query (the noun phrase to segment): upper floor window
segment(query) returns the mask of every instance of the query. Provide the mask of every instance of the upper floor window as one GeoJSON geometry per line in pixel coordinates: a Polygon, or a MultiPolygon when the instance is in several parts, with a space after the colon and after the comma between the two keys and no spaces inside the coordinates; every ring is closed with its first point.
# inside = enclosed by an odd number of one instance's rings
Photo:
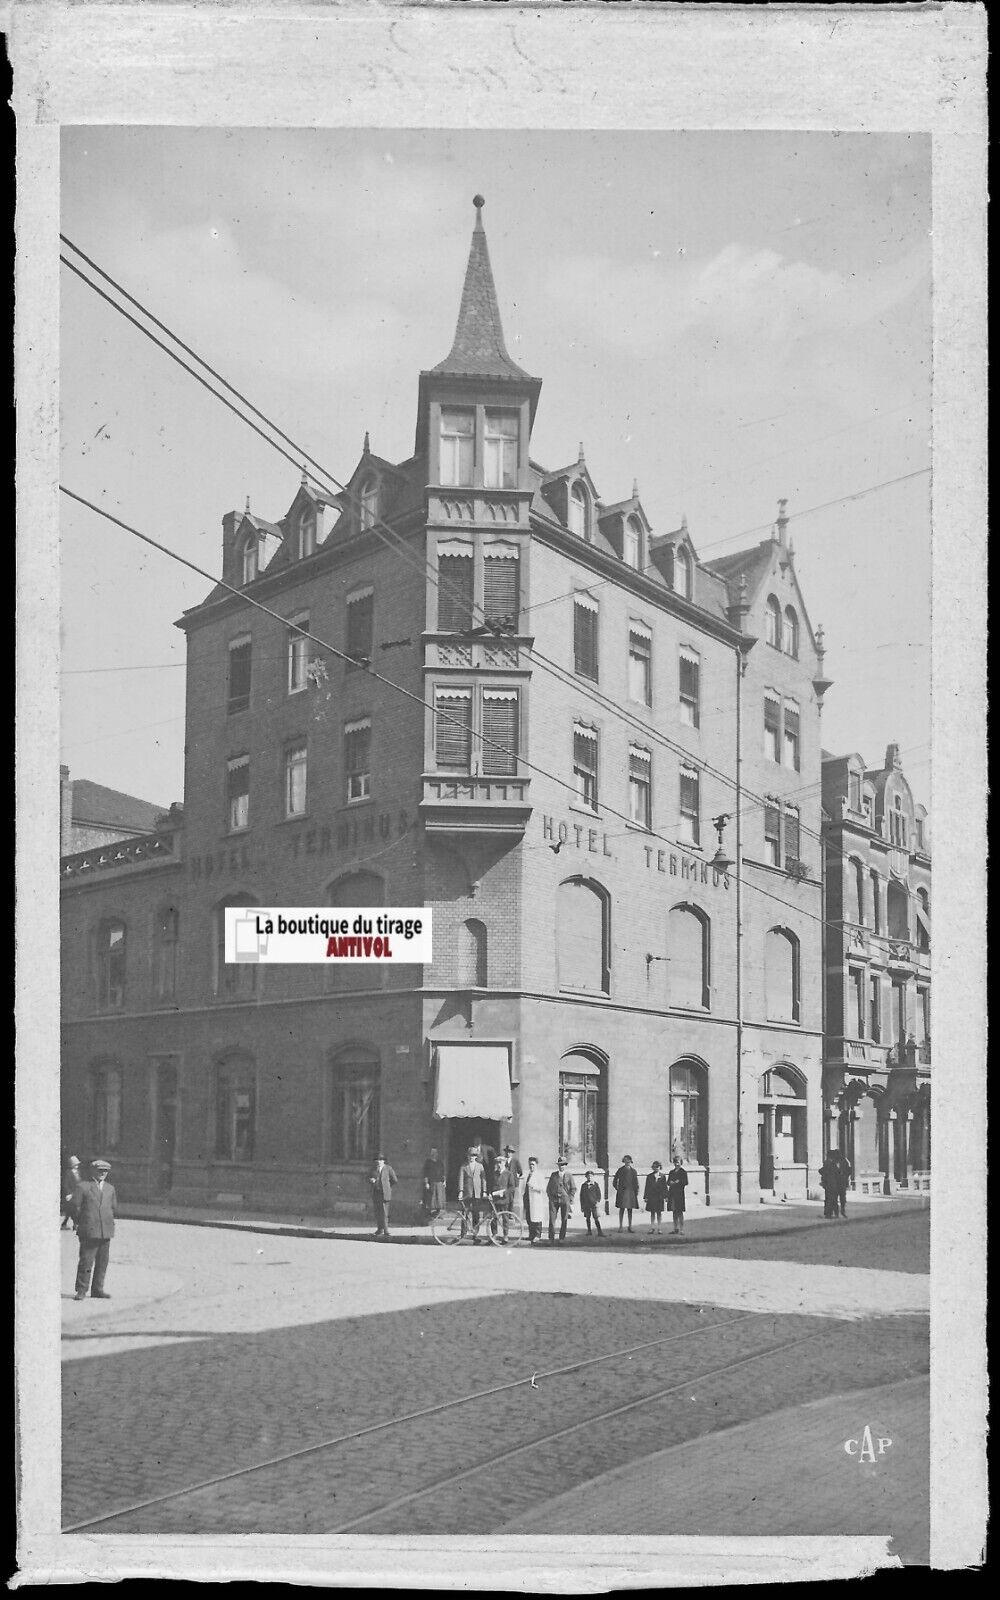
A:
{"type": "Polygon", "coordinates": [[[308,680],[308,653],[309,641],[306,636],[309,626],[309,616],[304,614],[293,619],[287,638],[287,686],[289,694],[300,692],[306,688],[308,680]]]}
{"type": "Polygon", "coordinates": [[[861,811],[861,775],[854,771],[850,771],[848,777],[848,805],[850,810],[856,813],[861,811]]]}
{"type": "Polygon", "coordinates": [[[687,766],[680,766],[680,838],[686,842],[695,845],[700,844],[700,775],[697,769],[687,766]]]}
{"type": "Polygon", "coordinates": [[[517,632],[519,606],[519,559],[517,550],[512,546],[488,545],[483,552],[483,610],[487,624],[512,632],[517,632]]]}
{"type": "Polygon", "coordinates": [[[559,989],[608,994],[610,987],[610,903],[606,889],[590,880],[575,876],[559,885],[556,904],[557,969],[559,989]]]}
{"type": "Polygon", "coordinates": [[[483,688],[481,704],[482,724],[481,749],[481,770],[485,775],[511,776],[517,773],[519,728],[519,697],[517,689],[493,689],[483,688]]]}
{"type": "Polygon", "coordinates": [[[469,919],[462,923],[458,931],[458,957],[456,971],[456,984],[463,988],[483,988],[487,987],[488,971],[487,961],[488,951],[487,929],[478,919],[469,919]]]}
{"type": "Polygon", "coordinates": [[[784,810],[785,832],[785,870],[789,871],[801,865],[800,826],[800,815],[799,808],[792,804],[786,804],[784,810]]]}
{"type": "Polygon", "coordinates": [[[305,743],[293,745],[285,752],[284,798],[285,816],[289,818],[305,815],[306,810],[307,774],[307,747],[305,743]]]}
{"type": "Polygon", "coordinates": [[[852,908],[855,922],[862,927],[865,923],[865,872],[862,861],[852,858],[851,865],[853,870],[854,884],[854,904],[852,908]]]}
{"type": "Polygon", "coordinates": [[[881,934],[881,879],[877,870],[871,869],[870,874],[870,881],[872,893],[873,911],[873,929],[876,934],[881,934]]]}
{"type": "Polygon", "coordinates": [[[297,554],[299,559],[304,559],[312,555],[316,548],[317,522],[315,508],[307,507],[300,513],[297,526],[297,554]]]}
{"type": "Polygon", "coordinates": [[[574,599],[574,665],[576,673],[598,682],[599,675],[598,648],[598,604],[587,596],[576,595],[574,599]]]}
{"type": "Polygon", "coordinates": [[[639,517],[631,516],[626,519],[623,538],[623,560],[631,567],[637,570],[642,570],[644,563],[644,530],[639,517]]]}
{"type": "Polygon", "coordinates": [[[763,815],[764,831],[764,859],[769,865],[791,871],[800,864],[800,812],[797,806],[787,803],[783,806],[777,797],[769,796],[765,798],[763,815]]]}
{"type": "Polygon", "coordinates": [[[359,523],[362,530],[368,529],[374,526],[379,514],[379,484],[377,478],[373,476],[365,479],[362,484],[359,493],[359,523]]]}
{"type": "Polygon", "coordinates": [[[890,840],[892,844],[900,848],[907,848],[908,838],[906,818],[903,812],[901,795],[897,794],[894,798],[894,806],[890,816],[890,840]]]}
{"type": "Polygon", "coordinates": [[[464,632],[471,629],[474,599],[474,567],[472,544],[450,544],[438,547],[438,582],[437,586],[438,632],[464,632]]]}
{"type": "Polygon", "coordinates": [[[927,890],[921,887],[917,891],[915,908],[917,928],[916,933],[916,940],[919,951],[926,952],[930,951],[930,919],[929,896],[927,890]]]}
{"type": "Polygon", "coordinates": [[[578,482],[573,485],[569,499],[569,524],[570,530],[585,540],[590,538],[590,503],[587,491],[582,483],[578,482]]]}
{"type": "Polygon", "coordinates": [[[371,718],[364,718],[344,723],[344,767],[346,783],[346,801],[350,803],[369,798],[371,790],[371,718]]]}
{"type": "Polygon", "coordinates": [[[780,807],[777,799],[769,797],[764,804],[764,846],[765,860],[769,865],[780,867],[781,862],[780,807]]]}
{"type": "Polygon", "coordinates": [[[373,649],[373,613],[374,597],[373,588],[369,587],[348,597],[346,612],[346,653],[351,659],[347,669],[370,666],[373,649]]]}
{"type": "Polygon", "coordinates": [[[484,449],[484,485],[489,488],[515,488],[517,484],[519,418],[516,412],[495,411],[487,410],[485,416],[484,449]]]}
{"type": "Polygon", "coordinates": [[[455,410],[441,410],[440,452],[440,480],[442,485],[461,486],[471,486],[473,480],[475,437],[475,415],[473,411],[455,410]]]}
{"type": "Polygon", "coordinates": [[[258,542],[255,534],[251,534],[246,539],[242,547],[241,564],[242,584],[246,585],[255,579],[258,574],[258,542]]]}
{"type": "Polygon", "coordinates": [[[764,753],[766,758],[776,763],[781,763],[781,708],[780,701],[769,695],[765,695],[764,704],[764,753]]]}
{"type": "Polygon", "coordinates": [[[799,653],[799,623],[797,614],[793,608],[789,605],[784,612],[783,644],[784,653],[797,660],[799,653]]]}
{"type": "Polygon", "coordinates": [[[231,641],[228,650],[228,679],[227,710],[231,713],[245,709],[249,703],[251,686],[252,642],[250,636],[242,636],[231,641]]]}
{"type": "Polygon", "coordinates": [[[219,902],[214,911],[214,992],[217,997],[224,1000],[239,999],[253,994],[257,987],[257,965],[252,962],[227,962],[225,948],[225,907],[250,906],[256,903],[249,894],[234,894],[219,902]]]}
{"type": "Polygon", "coordinates": [[[917,816],[914,823],[915,835],[915,848],[922,853],[925,849],[925,828],[923,819],[917,816]]]}
{"type": "Polygon", "coordinates": [[[179,910],[173,906],[164,906],[157,912],[154,925],[154,994],[157,1001],[164,1002],[174,1001],[176,995],[179,941],[179,910]]]}
{"type": "Polygon", "coordinates": [[[765,937],[765,987],[766,1015],[769,1020],[798,1022],[800,1017],[800,979],[799,942],[796,936],[787,929],[772,928],[765,937]]]}
{"type": "Polygon", "coordinates": [[[685,546],[681,546],[676,552],[674,564],[674,577],[673,581],[675,591],[688,599],[692,599],[693,573],[693,566],[690,553],[685,546]]]}
{"type": "Polygon", "coordinates": [[[648,830],[651,828],[651,755],[649,751],[635,745],[629,745],[629,811],[631,821],[648,830]]]}
{"type": "Polygon", "coordinates": [[[800,771],[800,721],[798,708],[794,702],[784,702],[784,716],[783,763],[786,767],[796,771],[800,771]]]}
{"type": "Polygon", "coordinates": [[[875,1042],[881,1042],[881,979],[877,974],[871,974],[869,980],[869,1037],[875,1042]]]}
{"type": "Polygon", "coordinates": [[[908,941],[910,936],[909,896],[905,887],[894,879],[890,879],[887,886],[887,909],[888,935],[890,939],[908,941]]]}
{"type": "Polygon", "coordinates": [[[227,821],[228,831],[233,832],[246,830],[249,825],[249,755],[243,755],[227,761],[227,821]]]}
{"type": "Polygon", "coordinates": [[[256,1100],[255,1068],[247,1057],[233,1056],[216,1068],[216,1102],[215,1153],[216,1159],[235,1162],[252,1161],[255,1132],[256,1100]]]}
{"type": "Polygon", "coordinates": [[[630,624],[629,629],[628,654],[628,692],[629,698],[647,706],[651,704],[651,668],[652,636],[649,630],[637,624],[630,624]]]}
{"type": "Polygon", "coordinates": [[[109,1065],[93,1068],[90,1075],[90,1121],[91,1143],[97,1152],[104,1153],[118,1150],[121,1141],[122,1099],[122,1071],[118,1066],[109,1065]]]}
{"type": "Polygon", "coordinates": [[[697,729],[700,724],[700,657],[695,651],[683,647],[680,652],[679,672],[680,688],[680,718],[682,722],[697,729]]]}
{"type": "Polygon", "coordinates": [[[598,803],[598,730],[576,723],[573,729],[573,746],[574,778],[578,800],[586,808],[596,811],[598,803]]]}
{"type": "Polygon", "coordinates": [[[781,649],[782,637],[782,623],[781,608],[777,599],[773,595],[768,597],[766,605],[765,628],[766,643],[776,649],[781,649]]]}
{"type": "Polygon", "coordinates": [[[103,921],[98,928],[96,939],[97,973],[97,998],[99,1010],[118,1010],[123,1008],[126,976],[126,924],[121,919],[103,921]]]}
{"type": "Polygon", "coordinates": [[[710,1005],[710,925],[708,917],[698,908],[687,905],[673,907],[668,914],[668,987],[671,1006],[707,1010],[710,1005]]]}
{"type": "Polygon", "coordinates": [[[450,768],[464,772],[470,771],[472,731],[472,693],[470,688],[450,688],[437,690],[435,694],[435,760],[438,768],[450,768]]]}

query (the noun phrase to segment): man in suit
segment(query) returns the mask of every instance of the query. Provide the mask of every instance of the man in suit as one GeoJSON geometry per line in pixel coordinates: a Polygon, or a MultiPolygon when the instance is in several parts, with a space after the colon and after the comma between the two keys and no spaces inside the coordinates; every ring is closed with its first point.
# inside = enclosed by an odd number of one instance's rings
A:
{"type": "Polygon", "coordinates": [[[110,1163],[100,1158],[90,1163],[91,1177],[79,1185],[73,1199],[72,1211],[79,1242],[79,1258],[75,1287],[75,1300],[85,1299],[89,1290],[92,1298],[110,1298],[104,1287],[110,1252],[110,1243],[115,1233],[116,1193],[108,1178],[110,1163]]]}
{"type": "MultiPolygon", "coordinates": [[[[478,1244],[482,1203],[486,1194],[486,1178],[484,1166],[478,1157],[478,1147],[469,1147],[465,1161],[459,1170],[458,1179],[458,1197],[472,1223],[474,1240],[478,1244]]],[[[462,1231],[463,1237],[467,1231],[467,1222],[463,1222],[462,1231]]]]}
{"type": "Polygon", "coordinates": [[[568,1219],[576,1193],[575,1181],[569,1172],[566,1158],[560,1157],[548,1181],[547,1192],[549,1203],[549,1216],[548,1237],[550,1242],[555,1242],[555,1227],[557,1216],[560,1220],[559,1243],[564,1242],[566,1234],[568,1219]]]}
{"type": "Polygon", "coordinates": [[[377,1227],[375,1237],[388,1240],[390,1236],[388,1229],[391,1195],[392,1188],[397,1183],[397,1177],[393,1169],[387,1163],[384,1154],[380,1153],[375,1160],[370,1178],[377,1227]]]}

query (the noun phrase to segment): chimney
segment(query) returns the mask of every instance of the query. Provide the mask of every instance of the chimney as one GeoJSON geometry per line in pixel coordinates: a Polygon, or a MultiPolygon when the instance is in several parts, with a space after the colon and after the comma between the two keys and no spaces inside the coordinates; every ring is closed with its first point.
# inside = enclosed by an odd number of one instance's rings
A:
{"type": "Polygon", "coordinates": [[[787,546],[787,528],[788,522],[787,509],[787,499],[778,499],[778,515],[776,521],[776,526],[778,537],[778,542],[783,546],[787,546]]]}
{"type": "Polygon", "coordinates": [[[64,856],[72,853],[72,821],[73,787],[69,775],[69,766],[60,765],[60,856],[64,856]]]}

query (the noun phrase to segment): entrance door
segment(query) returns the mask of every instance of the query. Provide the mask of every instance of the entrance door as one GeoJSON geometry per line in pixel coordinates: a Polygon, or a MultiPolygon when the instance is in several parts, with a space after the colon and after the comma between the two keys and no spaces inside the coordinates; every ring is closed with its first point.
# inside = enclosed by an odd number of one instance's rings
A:
{"type": "Polygon", "coordinates": [[[446,1193],[448,1198],[456,1198],[458,1187],[458,1174],[469,1149],[480,1137],[484,1146],[490,1146],[498,1152],[501,1135],[499,1121],[486,1121],[476,1118],[445,1118],[446,1135],[445,1139],[446,1193]]]}
{"type": "Polygon", "coordinates": [[[177,1141],[178,1103],[178,1070],[174,1061],[160,1061],[155,1068],[152,1178],[154,1191],[159,1194],[168,1194],[172,1187],[175,1150],[177,1141]]]}

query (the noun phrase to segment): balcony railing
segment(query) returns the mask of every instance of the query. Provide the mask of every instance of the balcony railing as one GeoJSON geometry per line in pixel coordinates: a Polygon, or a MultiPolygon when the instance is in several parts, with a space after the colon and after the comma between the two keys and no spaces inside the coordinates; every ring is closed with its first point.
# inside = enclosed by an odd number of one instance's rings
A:
{"type": "Polygon", "coordinates": [[[455,668],[465,671],[488,669],[510,672],[526,669],[529,663],[522,658],[519,639],[512,635],[492,635],[488,637],[472,639],[457,634],[427,639],[425,643],[425,667],[429,669],[455,668]]]}
{"type": "Polygon", "coordinates": [[[525,777],[437,773],[423,776],[423,794],[420,811],[428,832],[464,832],[477,831],[522,834],[531,810],[529,795],[530,780],[525,777]]]}
{"type": "Polygon", "coordinates": [[[180,860],[180,835],[175,829],[123,840],[82,851],[62,858],[60,865],[61,881],[66,881],[93,873],[112,871],[118,869],[180,860]]]}

